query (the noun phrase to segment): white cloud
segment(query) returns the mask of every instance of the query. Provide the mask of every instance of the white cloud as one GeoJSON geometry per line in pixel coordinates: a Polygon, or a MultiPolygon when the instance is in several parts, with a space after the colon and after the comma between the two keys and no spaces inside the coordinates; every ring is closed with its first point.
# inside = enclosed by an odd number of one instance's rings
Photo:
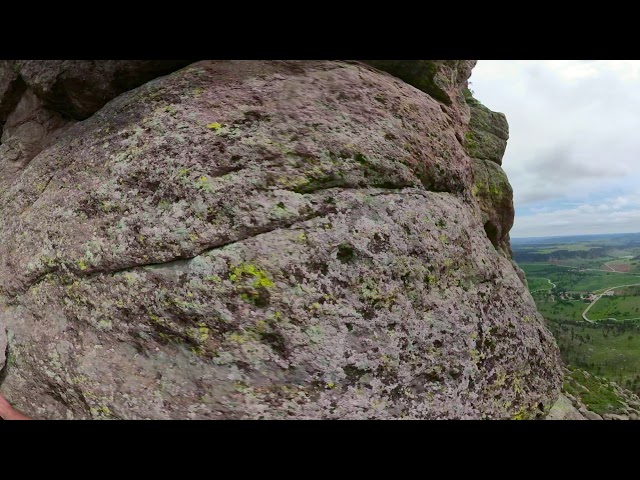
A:
{"type": "Polygon", "coordinates": [[[634,193],[640,180],[640,61],[481,61],[476,67],[470,80],[476,97],[491,109],[506,113],[510,128],[510,138],[503,164],[514,189],[514,201],[518,212],[512,236],[554,235],[570,232],[558,232],[558,229],[571,230],[571,234],[640,231],[640,206],[634,193]],[[594,199],[609,198],[605,204],[594,199]]]}

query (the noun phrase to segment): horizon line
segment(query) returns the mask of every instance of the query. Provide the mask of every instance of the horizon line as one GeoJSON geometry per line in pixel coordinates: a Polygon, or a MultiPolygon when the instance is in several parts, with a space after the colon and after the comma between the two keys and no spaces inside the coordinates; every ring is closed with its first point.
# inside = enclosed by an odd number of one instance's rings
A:
{"type": "Polygon", "coordinates": [[[537,239],[544,238],[558,238],[580,236],[593,236],[616,235],[629,235],[640,234],[640,232],[612,232],[610,233],[595,233],[575,234],[553,235],[530,236],[520,237],[511,237],[510,240],[532,239],[537,238],[537,239]]]}

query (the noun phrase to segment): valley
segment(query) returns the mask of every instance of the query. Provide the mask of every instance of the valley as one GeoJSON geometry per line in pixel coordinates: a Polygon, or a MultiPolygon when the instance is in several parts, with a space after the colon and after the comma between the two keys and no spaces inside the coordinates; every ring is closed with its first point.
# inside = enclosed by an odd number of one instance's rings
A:
{"type": "Polygon", "coordinates": [[[526,274],[529,290],[537,306],[557,340],[564,360],[567,365],[581,368],[595,375],[602,375],[623,385],[636,393],[640,392],[640,234],[621,234],[617,235],[599,235],[527,239],[513,239],[514,257],[526,274]]]}

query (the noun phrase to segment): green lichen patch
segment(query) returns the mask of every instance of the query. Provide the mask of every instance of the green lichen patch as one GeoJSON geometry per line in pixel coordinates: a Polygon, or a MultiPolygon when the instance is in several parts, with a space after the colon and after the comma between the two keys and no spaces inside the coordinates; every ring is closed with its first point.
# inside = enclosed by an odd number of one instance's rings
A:
{"type": "Polygon", "coordinates": [[[270,296],[268,289],[272,288],[275,284],[269,277],[267,272],[250,263],[244,263],[232,269],[229,279],[236,287],[236,289],[240,294],[240,298],[259,307],[264,307],[268,305],[270,296]]]}

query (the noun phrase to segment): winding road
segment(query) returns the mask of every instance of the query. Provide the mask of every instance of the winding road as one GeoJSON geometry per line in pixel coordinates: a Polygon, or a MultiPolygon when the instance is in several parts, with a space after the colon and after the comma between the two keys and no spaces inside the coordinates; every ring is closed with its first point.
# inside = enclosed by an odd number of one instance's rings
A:
{"type": "MultiPolygon", "coordinates": [[[[609,288],[600,294],[598,294],[592,302],[588,306],[584,311],[582,315],[583,319],[588,322],[592,323],[596,323],[595,321],[591,320],[587,317],[587,313],[598,300],[609,291],[614,290],[618,288],[634,286],[640,286],[640,282],[636,284],[621,285],[609,288]]],[[[608,319],[618,320],[612,317],[608,319]]],[[[635,320],[634,318],[629,320],[635,320]]]]}
{"type": "MultiPolygon", "coordinates": [[[[586,316],[589,311],[598,300],[609,291],[624,287],[636,286],[640,286],[640,282],[636,284],[630,284],[611,287],[596,296],[593,301],[589,304],[582,314],[584,320],[590,323],[597,323],[593,320],[591,320],[586,316]]],[[[613,269],[608,263],[603,264],[611,270],[607,270],[587,268],[581,269],[577,267],[573,266],[550,263],[552,265],[573,269],[580,271],[585,271],[585,270],[610,272],[635,276],[640,276],[637,274],[626,272],[620,272],[613,269]]],[[[552,283],[549,279],[543,278],[546,280],[555,288],[556,284],[552,283]]],[[[539,289],[531,293],[543,290],[546,291],[551,289],[539,289]]],[[[618,257],[621,258],[633,258],[630,256],[618,257]]],[[[640,319],[639,317],[626,320],[635,320],[640,319]]],[[[611,317],[607,319],[618,320],[612,317],[611,317]]]]}
{"type": "Polygon", "coordinates": [[[552,282],[551,281],[550,279],[546,278],[541,278],[548,281],[551,286],[549,289],[540,289],[530,292],[533,293],[540,291],[546,291],[550,290],[554,288],[556,288],[556,284],[552,282]]]}

